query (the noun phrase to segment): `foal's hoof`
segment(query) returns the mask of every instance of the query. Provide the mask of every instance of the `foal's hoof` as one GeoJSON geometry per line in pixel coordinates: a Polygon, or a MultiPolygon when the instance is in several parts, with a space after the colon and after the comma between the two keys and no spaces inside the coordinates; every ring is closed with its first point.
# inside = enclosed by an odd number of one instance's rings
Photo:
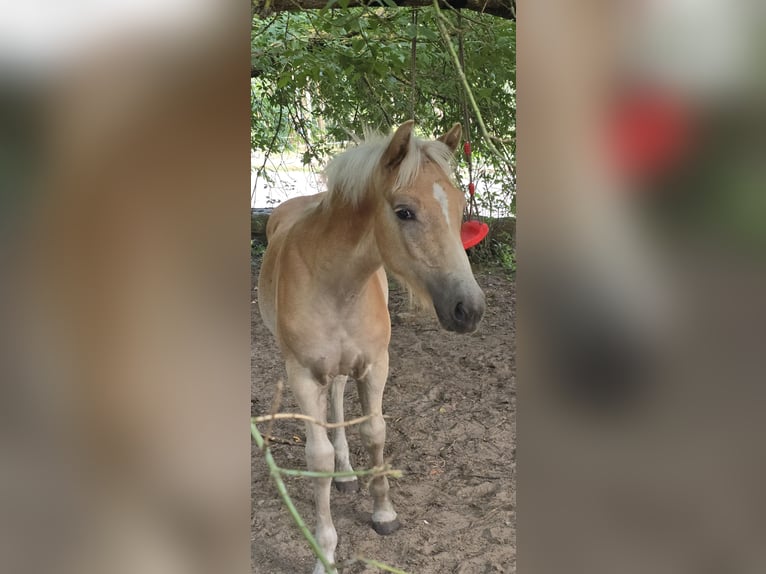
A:
{"type": "Polygon", "coordinates": [[[394,520],[386,522],[372,522],[372,526],[376,533],[380,535],[387,535],[392,533],[399,529],[400,523],[398,519],[394,519],[394,520]]]}
{"type": "Polygon", "coordinates": [[[353,493],[359,491],[359,484],[357,479],[347,481],[340,481],[334,480],[333,483],[336,489],[341,493],[353,493]]]}

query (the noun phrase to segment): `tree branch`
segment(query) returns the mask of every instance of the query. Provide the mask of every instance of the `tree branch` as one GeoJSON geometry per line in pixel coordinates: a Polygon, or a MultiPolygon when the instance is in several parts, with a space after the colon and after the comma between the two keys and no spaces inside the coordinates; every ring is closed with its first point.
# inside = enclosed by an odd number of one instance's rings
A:
{"type": "MultiPolygon", "coordinates": [[[[444,0],[440,0],[440,5],[445,8],[464,9],[487,14],[510,20],[516,20],[516,0],[452,0],[448,2],[444,0]]],[[[325,8],[328,4],[328,0],[251,0],[252,13],[264,17],[274,12],[293,11],[325,8]]],[[[346,7],[376,6],[386,7],[391,3],[401,7],[409,7],[428,6],[432,5],[432,0],[391,0],[387,3],[380,0],[349,0],[346,7]]],[[[340,7],[340,2],[333,2],[333,6],[340,7]]]]}

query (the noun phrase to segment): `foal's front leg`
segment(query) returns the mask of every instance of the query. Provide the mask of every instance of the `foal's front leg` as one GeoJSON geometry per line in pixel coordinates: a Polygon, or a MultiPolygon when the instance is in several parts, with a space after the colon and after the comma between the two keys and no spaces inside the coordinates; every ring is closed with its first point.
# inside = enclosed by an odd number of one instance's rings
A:
{"type": "MultiPolygon", "coordinates": [[[[358,381],[357,387],[363,414],[373,416],[360,425],[360,431],[363,442],[370,455],[372,466],[378,467],[384,464],[384,449],[386,430],[386,423],[382,414],[382,397],[388,373],[388,355],[386,351],[379,361],[373,364],[367,374],[358,381]]],[[[370,481],[370,492],[373,498],[373,508],[372,521],[373,527],[378,534],[389,534],[398,529],[400,525],[389,496],[389,484],[386,476],[378,476],[370,481]]]]}
{"type": "MultiPolygon", "coordinates": [[[[331,384],[330,395],[330,418],[332,422],[339,423],[344,423],[344,392],[348,376],[342,375],[334,378],[331,384]]],[[[346,437],[345,427],[342,426],[335,429],[333,443],[335,451],[335,472],[349,472],[353,470],[350,464],[348,444],[346,437]]],[[[338,477],[333,480],[333,483],[340,492],[356,492],[358,489],[358,480],[354,477],[338,477]]]]}
{"type": "MultiPolygon", "coordinates": [[[[320,385],[304,367],[288,364],[288,380],[303,413],[321,422],[326,422],[327,402],[327,388],[320,385]]],[[[330,503],[331,478],[313,478],[316,519],[316,528],[315,537],[320,547],[330,563],[334,563],[334,554],[337,544],[337,533],[332,521],[330,503]]],[[[328,437],[326,428],[311,422],[306,422],[307,440],[305,450],[308,469],[311,471],[334,472],[334,448],[328,437]]],[[[313,574],[327,574],[321,562],[317,561],[313,574]]]]}

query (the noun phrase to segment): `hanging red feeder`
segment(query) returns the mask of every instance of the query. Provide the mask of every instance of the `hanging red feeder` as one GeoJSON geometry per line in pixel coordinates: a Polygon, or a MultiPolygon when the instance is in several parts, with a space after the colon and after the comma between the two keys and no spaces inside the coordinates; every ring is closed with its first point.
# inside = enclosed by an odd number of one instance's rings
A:
{"type": "Polygon", "coordinates": [[[472,179],[472,173],[470,161],[471,153],[471,146],[470,141],[465,141],[463,149],[469,163],[469,182],[468,186],[469,194],[469,212],[468,219],[461,225],[461,238],[464,249],[468,249],[475,246],[485,238],[489,231],[489,226],[485,223],[478,220],[472,219],[475,205],[475,185],[472,179]]]}
{"type": "Polygon", "coordinates": [[[471,220],[463,222],[461,229],[461,239],[465,250],[475,246],[485,238],[489,231],[489,227],[486,223],[475,220],[471,220]]]}

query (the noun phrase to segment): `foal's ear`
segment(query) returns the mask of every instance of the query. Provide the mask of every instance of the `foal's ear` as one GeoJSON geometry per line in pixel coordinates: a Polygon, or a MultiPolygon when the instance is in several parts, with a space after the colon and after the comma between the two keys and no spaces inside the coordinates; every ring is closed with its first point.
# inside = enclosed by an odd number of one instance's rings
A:
{"type": "Polygon", "coordinates": [[[414,120],[408,120],[399,127],[394,134],[387,148],[382,157],[382,163],[385,168],[394,168],[400,164],[407,154],[414,125],[414,120]]]}
{"type": "Polygon", "coordinates": [[[438,138],[438,140],[445,144],[454,152],[457,148],[460,142],[462,132],[462,128],[460,123],[455,123],[449,131],[443,135],[438,138]]]}

